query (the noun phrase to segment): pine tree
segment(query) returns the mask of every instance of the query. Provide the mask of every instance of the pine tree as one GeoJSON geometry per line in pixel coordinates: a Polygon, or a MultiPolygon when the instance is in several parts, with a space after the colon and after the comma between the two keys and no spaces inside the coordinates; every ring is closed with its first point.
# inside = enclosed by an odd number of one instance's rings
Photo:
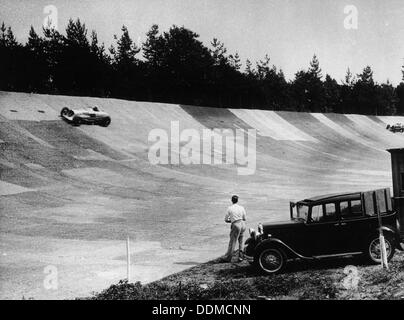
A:
{"type": "Polygon", "coordinates": [[[338,112],[341,108],[341,95],[340,88],[336,80],[332,78],[331,77],[331,76],[327,74],[324,83],[325,105],[322,111],[325,112],[338,112]]]}
{"type": "Polygon", "coordinates": [[[404,65],[403,65],[401,70],[402,74],[402,82],[398,85],[396,89],[397,99],[396,107],[397,111],[396,112],[401,115],[404,115],[404,65]]]}
{"type": "Polygon", "coordinates": [[[90,38],[91,38],[90,45],[90,49],[91,53],[95,55],[98,59],[102,60],[107,63],[111,62],[110,61],[110,58],[106,53],[104,42],[100,45],[98,41],[98,36],[96,31],[94,30],[92,30],[90,38]]]}
{"type": "Polygon", "coordinates": [[[215,78],[212,73],[214,62],[209,50],[199,39],[199,35],[192,31],[184,27],[180,27],[173,25],[168,31],[163,33],[160,45],[164,48],[161,62],[167,82],[172,88],[172,93],[170,93],[172,99],[184,101],[184,103],[192,103],[197,100],[199,101],[201,86],[210,76],[213,83],[215,78]],[[194,90],[193,96],[190,92],[194,90]]]}
{"type": "Polygon", "coordinates": [[[137,62],[136,56],[140,51],[140,50],[133,41],[130,36],[127,28],[124,24],[121,29],[122,33],[121,38],[120,36],[119,40],[115,34],[115,38],[117,41],[117,47],[114,53],[114,60],[116,64],[121,65],[128,65],[133,64],[137,62]]]}
{"type": "Polygon", "coordinates": [[[319,79],[323,78],[322,77],[322,73],[321,75],[322,70],[320,68],[318,59],[315,53],[310,63],[309,71],[308,72],[315,77],[319,79]]]}
{"type": "Polygon", "coordinates": [[[398,99],[397,93],[395,89],[389,81],[388,79],[385,83],[376,86],[377,100],[376,114],[389,115],[395,115],[397,111],[398,99]]]}
{"type": "Polygon", "coordinates": [[[18,44],[16,39],[12,31],[11,27],[9,27],[7,28],[3,22],[0,28],[0,47],[10,47],[8,48],[16,47],[18,44]]]}
{"type": "Polygon", "coordinates": [[[227,49],[225,48],[223,43],[217,40],[219,39],[215,38],[212,40],[211,45],[213,49],[209,49],[212,57],[214,61],[214,65],[218,66],[221,65],[225,65],[228,63],[228,59],[226,55],[227,53],[227,49]]]}
{"type": "Polygon", "coordinates": [[[356,82],[355,76],[354,76],[350,70],[350,68],[347,68],[347,69],[344,80],[342,82],[342,86],[340,87],[341,101],[340,105],[339,105],[337,110],[335,110],[335,112],[344,113],[353,113],[356,107],[354,103],[353,96],[353,87],[356,82]]]}
{"type": "Polygon", "coordinates": [[[366,66],[363,70],[363,72],[362,73],[357,75],[359,79],[362,83],[368,84],[372,86],[374,85],[373,74],[373,72],[370,66],[366,66]]]}
{"type": "Polygon", "coordinates": [[[158,25],[154,24],[151,28],[146,34],[146,41],[144,42],[142,47],[143,51],[143,56],[149,65],[155,68],[161,65],[162,53],[163,55],[162,39],[159,35],[159,29],[158,25]]]}
{"type": "Polygon", "coordinates": [[[28,48],[33,51],[37,51],[41,49],[42,49],[43,43],[42,39],[41,39],[35,31],[32,25],[30,28],[27,45],[28,48]]]}
{"type": "Polygon", "coordinates": [[[241,67],[241,61],[238,53],[236,51],[235,55],[229,55],[230,66],[235,70],[239,71],[241,67]]]}
{"type": "Polygon", "coordinates": [[[366,66],[363,70],[362,73],[357,75],[358,78],[355,84],[354,84],[352,93],[353,97],[355,112],[362,114],[377,114],[380,112],[379,107],[377,103],[377,88],[374,82],[373,77],[373,72],[370,66],[366,66]]]}
{"type": "Polygon", "coordinates": [[[253,74],[253,70],[251,61],[248,59],[246,59],[246,66],[245,73],[248,75],[253,74]]]}
{"type": "Polygon", "coordinates": [[[306,81],[305,86],[305,93],[306,105],[309,111],[316,112],[325,112],[325,106],[326,102],[325,99],[325,95],[323,83],[321,79],[322,77],[321,70],[319,65],[319,61],[316,55],[314,54],[309,66],[307,73],[303,77],[304,81],[306,81]]]}
{"type": "Polygon", "coordinates": [[[122,33],[120,37],[116,35],[113,37],[116,41],[116,48],[111,47],[110,51],[113,56],[112,65],[115,74],[116,80],[114,80],[112,92],[117,96],[121,98],[127,98],[136,99],[140,89],[136,89],[138,85],[140,61],[136,57],[140,50],[133,41],[130,36],[127,28],[124,24],[121,29],[122,33]]]}
{"type": "Polygon", "coordinates": [[[111,64],[111,60],[110,56],[106,53],[104,43],[99,44],[97,34],[95,30],[92,30],[90,38],[90,54],[91,58],[89,62],[91,71],[91,85],[90,92],[95,95],[106,96],[111,89],[109,88],[112,86],[112,82],[110,78],[111,74],[111,70],[110,66],[111,64]]]}
{"type": "Polygon", "coordinates": [[[402,67],[401,73],[402,71],[402,80],[404,83],[404,64],[402,67]]]}
{"type": "Polygon", "coordinates": [[[66,28],[66,38],[70,45],[76,45],[80,47],[88,48],[89,44],[89,42],[87,38],[87,30],[85,24],[80,23],[82,22],[78,18],[75,22],[71,19],[69,19],[68,24],[66,28]]]}
{"type": "Polygon", "coordinates": [[[26,68],[27,60],[25,49],[17,40],[10,26],[7,28],[3,21],[0,27],[0,90],[26,90],[27,86],[26,68]]]}
{"type": "Polygon", "coordinates": [[[98,56],[99,55],[99,51],[100,47],[98,45],[98,36],[95,30],[92,30],[91,35],[90,49],[92,53],[98,56]]]}
{"type": "Polygon", "coordinates": [[[32,25],[30,28],[27,44],[26,42],[25,49],[27,50],[28,60],[29,61],[28,66],[27,75],[29,79],[29,85],[30,91],[41,92],[46,92],[49,88],[50,84],[48,82],[50,75],[50,70],[47,63],[46,49],[44,40],[38,35],[32,25]]]}
{"type": "Polygon", "coordinates": [[[286,80],[281,69],[278,73],[276,66],[273,65],[272,67],[267,69],[265,72],[266,73],[264,79],[258,81],[261,85],[262,94],[265,100],[265,107],[274,110],[279,110],[288,108],[289,104],[287,100],[287,93],[288,89],[286,80]]]}
{"type": "Polygon", "coordinates": [[[5,24],[3,21],[0,28],[0,46],[2,47],[6,47],[7,41],[6,43],[7,38],[7,34],[6,33],[7,29],[5,24]]]}
{"type": "Polygon", "coordinates": [[[343,83],[343,85],[345,85],[351,87],[355,82],[355,77],[351,72],[349,67],[348,66],[346,73],[343,83]]]}
{"type": "Polygon", "coordinates": [[[257,75],[259,80],[262,80],[266,78],[270,71],[270,58],[268,54],[266,54],[263,60],[259,60],[256,65],[257,71],[257,75]]]}

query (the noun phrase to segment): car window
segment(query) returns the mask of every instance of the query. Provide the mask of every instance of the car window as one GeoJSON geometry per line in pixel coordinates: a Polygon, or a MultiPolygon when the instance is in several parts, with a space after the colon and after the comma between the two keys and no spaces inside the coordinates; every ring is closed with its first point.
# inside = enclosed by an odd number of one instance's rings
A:
{"type": "Polygon", "coordinates": [[[340,203],[340,213],[343,218],[348,217],[350,214],[349,205],[348,201],[345,201],[340,203]]]}
{"type": "Polygon", "coordinates": [[[308,216],[309,208],[307,205],[299,204],[297,204],[297,218],[301,218],[305,220],[307,220],[308,216]]]}
{"type": "Polygon", "coordinates": [[[323,206],[321,205],[316,205],[318,206],[313,206],[312,209],[311,218],[313,222],[319,222],[323,220],[323,206]]]}
{"type": "Polygon", "coordinates": [[[404,172],[402,172],[401,175],[401,190],[404,191],[404,172]]]}
{"type": "Polygon", "coordinates": [[[351,216],[354,217],[362,216],[362,205],[361,200],[352,200],[350,204],[351,206],[350,205],[351,216]]]}
{"type": "Polygon", "coordinates": [[[327,221],[332,221],[336,220],[336,207],[335,203],[329,203],[325,205],[325,211],[324,220],[327,221]]]}

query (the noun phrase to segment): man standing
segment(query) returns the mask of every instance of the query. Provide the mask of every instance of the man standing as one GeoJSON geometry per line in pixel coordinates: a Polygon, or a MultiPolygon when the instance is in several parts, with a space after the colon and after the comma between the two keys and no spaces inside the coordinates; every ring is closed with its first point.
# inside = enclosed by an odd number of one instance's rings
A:
{"type": "Polygon", "coordinates": [[[243,241],[244,233],[246,229],[245,223],[246,219],[246,212],[244,208],[238,204],[238,196],[233,195],[231,199],[233,205],[229,206],[225,219],[225,223],[231,223],[231,227],[229,244],[228,249],[226,254],[222,260],[224,262],[231,262],[232,257],[238,240],[239,246],[239,256],[238,260],[240,263],[243,259],[242,255],[243,251],[243,241]]]}

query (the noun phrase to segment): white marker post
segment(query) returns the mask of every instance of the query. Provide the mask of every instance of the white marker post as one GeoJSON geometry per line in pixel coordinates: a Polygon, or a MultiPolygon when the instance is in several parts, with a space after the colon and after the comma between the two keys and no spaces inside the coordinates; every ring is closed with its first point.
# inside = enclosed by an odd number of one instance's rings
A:
{"type": "Polygon", "coordinates": [[[380,230],[380,234],[379,239],[380,243],[381,255],[381,265],[383,269],[384,267],[388,270],[389,269],[388,264],[387,258],[387,254],[385,240],[382,230],[381,228],[380,230]]]}
{"type": "Polygon", "coordinates": [[[127,280],[129,284],[131,282],[130,277],[130,240],[128,236],[127,238],[126,244],[127,254],[127,280]]]}
{"type": "Polygon", "coordinates": [[[385,239],[383,233],[382,218],[381,220],[379,204],[376,200],[376,208],[378,217],[379,227],[379,239],[381,267],[384,268],[389,269],[388,265],[386,248],[385,239]]]}

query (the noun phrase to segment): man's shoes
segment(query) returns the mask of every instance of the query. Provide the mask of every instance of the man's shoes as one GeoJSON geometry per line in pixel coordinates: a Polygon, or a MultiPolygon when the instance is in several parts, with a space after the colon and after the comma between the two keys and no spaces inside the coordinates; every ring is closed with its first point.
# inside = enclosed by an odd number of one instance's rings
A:
{"type": "Polygon", "coordinates": [[[239,255],[238,262],[243,262],[241,261],[245,260],[245,256],[243,251],[239,250],[239,255]]]}
{"type": "MultiPolygon", "coordinates": [[[[232,261],[227,258],[221,258],[217,260],[217,263],[231,263],[232,261]]],[[[237,260],[237,262],[241,262],[245,260],[244,259],[243,257],[239,257],[237,260]]]]}

